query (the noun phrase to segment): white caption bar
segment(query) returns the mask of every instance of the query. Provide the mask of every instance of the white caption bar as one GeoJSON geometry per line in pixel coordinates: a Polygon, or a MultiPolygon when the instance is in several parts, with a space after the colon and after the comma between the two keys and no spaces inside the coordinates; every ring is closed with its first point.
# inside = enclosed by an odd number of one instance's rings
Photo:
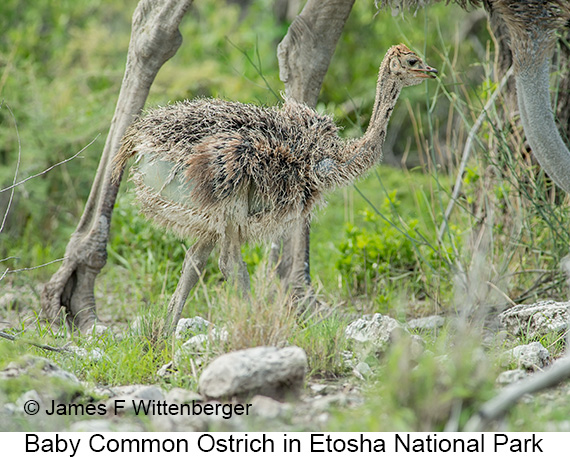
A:
{"type": "Polygon", "coordinates": [[[145,453],[168,455],[206,455],[210,456],[247,453],[279,456],[294,454],[318,454],[327,453],[342,456],[346,456],[364,453],[390,456],[403,455],[448,455],[515,456],[540,454],[559,455],[560,450],[566,450],[570,439],[570,433],[363,433],[314,433],[249,432],[217,433],[199,432],[177,433],[116,433],[112,432],[92,433],[28,433],[2,433],[3,448],[13,456],[48,454],[54,456],[74,457],[110,455],[131,455],[145,453]]]}

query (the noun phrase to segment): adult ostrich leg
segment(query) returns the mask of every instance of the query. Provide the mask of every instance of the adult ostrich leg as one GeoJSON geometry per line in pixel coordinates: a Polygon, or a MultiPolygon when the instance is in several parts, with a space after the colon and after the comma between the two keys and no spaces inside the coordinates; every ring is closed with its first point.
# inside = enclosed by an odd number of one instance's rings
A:
{"type": "MultiPolygon", "coordinates": [[[[312,107],[316,106],[319,93],[337,43],[355,0],[308,0],[302,11],[291,24],[287,34],[279,45],[277,52],[281,79],[285,85],[287,97],[312,107]]],[[[306,220],[296,227],[278,243],[273,244],[271,250],[271,263],[277,266],[277,272],[281,278],[300,293],[306,285],[310,285],[310,260],[309,256],[310,234],[310,222],[306,220]]]]}
{"type": "Polygon", "coordinates": [[[505,22],[510,36],[510,46],[513,56],[518,102],[521,120],[525,134],[533,152],[541,166],[559,187],[570,194],[570,152],[561,137],[554,120],[553,110],[550,99],[549,82],[551,58],[557,39],[556,33],[570,21],[570,3],[566,0],[527,0],[523,2],[512,0],[490,0],[491,14],[495,14],[505,22]]]}
{"type": "MultiPolygon", "coordinates": [[[[533,153],[541,166],[561,189],[570,194],[570,151],[563,141],[554,121],[553,109],[550,101],[549,82],[551,59],[557,39],[556,35],[559,30],[570,25],[570,2],[566,0],[453,0],[464,7],[470,5],[476,7],[482,3],[495,25],[505,24],[509,37],[509,44],[513,57],[515,82],[517,91],[517,101],[524,131],[533,153]]],[[[396,7],[416,7],[423,6],[425,2],[417,0],[383,0],[381,4],[396,7]]],[[[431,0],[435,3],[442,0],[431,0]]]]}
{"type": "Polygon", "coordinates": [[[175,54],[182,41],[178,26],[193,0],[142,0],[135,9],[124,77],[120,91],[115,112],[90,194],[80,221],[67,246],[63,263],[44,288],[41,294],[42,307],[48,319],[66,321],[68,325],[87,333],[96,322],[94,287],[96,277],[106,263],[110,221],[119,185],[110,179],[111,169],[110,164],[127,127],[144,106],[151,84],[162,65],[175,54]]]}

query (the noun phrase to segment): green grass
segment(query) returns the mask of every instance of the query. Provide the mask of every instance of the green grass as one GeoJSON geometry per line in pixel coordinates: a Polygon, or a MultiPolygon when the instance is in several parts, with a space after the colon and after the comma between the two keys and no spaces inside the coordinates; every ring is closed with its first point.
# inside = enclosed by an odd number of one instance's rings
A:
{"type": "Polygon", "coordinates": [[[363,406],[349,412],[339,410],[331,422],[331,429],[337,431],[443,431],[448,421],[456,414],[459,428],[476,411],[476,407],[494,395],[493,383],[496,373],[478,344],[455,349],[454,353],[449,353],[449,341],[442,335],[438,340],[439,350],[425,352],[415,360],[410,357],[409,347],[405,344],[393,346],[380,364],[372,381],[366,388],[366,400],[363,406]]]}

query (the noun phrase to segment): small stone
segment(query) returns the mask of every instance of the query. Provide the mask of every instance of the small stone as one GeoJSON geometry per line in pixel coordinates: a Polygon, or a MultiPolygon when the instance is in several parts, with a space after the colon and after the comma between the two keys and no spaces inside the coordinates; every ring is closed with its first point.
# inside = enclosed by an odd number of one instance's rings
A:
{"type": "Polygon", "coordinates": [[[200,334],[194,336],[190,338],[183,344],[181,348],[187,352],[190,352],[198,354],[207,351],[208,347],[209,347],[210,339],[209,335],[204,334],[200,334]]]}
{"type": "Polygon", "coordinates": [[[104,355],[102,351],[96,348],[88,351],[84,348],[72,345],[67,345],[69,346],[65,346],[66,351],[74,353],[77,356],[83,359],[85,359],[95,363],[100,361],[103,359],[104,355]]]}
{"type": "Polygon", "coordinates": [[[21,413],[22,409],[23,408],[19,408],[13,403],[7,403],[3,405],[2,406],[0,410],[0,415],[4,417],[5,416],[10,416],[16,414],[19,410],[21,413]]]}
{"type": "Polygon", "coordinates": [[[201,395],[196,392],[180,388],[174,388],[166,394],[166,399],[167,403],[185,404],[189,404],[195,402],[203,401],[204,399],[201,395]]]}
{"type": "Polygon", "coordinates": [[[164,400],[164,395],[162,391],[159,387],[151,385],[134,385],[130,386],[122,386],[118,388],[113,388],[115,394],[106,403],[107,410],[115,414],[122,413],[129,413],[135,410],[135,406],[146,400],[152,400],[157,401],[164,400]],[[120,406],[119,408],[115,409],[116,406],[120,406]],[[117,393],[117,391],[122,393],[117,393]]]}
{"type": "Polygon", "coordinates": [[[385,351],[390,343],[396,341],[404,335],[409,333],[404,326],[394,319],[379,313],[372,315],[366,315],[348,325],[345,331],[346,338],[351,340],[359,352],[373,350],[380,353],[385,351]]]}
{"type": "Polygon", "coordinates": [[[156,389],[158,389],[162,395],[162,391],[156,387],[151,385],[136,384],[132,385],[116,386],[109,387],[105,387],[95,390],[98,395],[104,395],[108,396],[112,398],[121,396],[125,396],[129,395],[134,396],[139,392],[144,392],[148,388],[152,388],[151,391],[152,392],[156,389]]]}
{"type": "Polygon", "coordinates": [[[362,379],[363,379],[367,378],[373,374],[372,370],[368,364],[364,362],[360,361],[355,367],[354,370],[361,375],[362,379]]]}
{"type": "Polygon", "coordinates": [[[15,405],[17,411],[26,414],[31,413],[25,409],[26,404],[31,401],[36,403],[38,410],[37,412],[43,411],[43,402],[37,391],[33,390],[26,392],[19,397],[16,401],[15,405]]]}
{"type": "Polygon", "coordinates": [[[529,375],[527,371],[522,369],[517,369],[513,370],[510,370],[500,373],[496,380],[497,384],[506,385],[511,384],[519,381],[525,378],[529,375]]]}
{"type": "Polygon", "coordinates": [[[42,375],[59,378],[70,382],[79,385],[80,383],[77,377],[73,374],[64,370],[46,358],[35,356],[27,355],[18,361],[9,363],[4,370],[0,371],[0,379],[7,379],[21,376],[25,374],[29,374],[35,377],[42,375]]]}
{"type": "Polygon", "coordinates": [[[157,376],[163,378],[165,378],[171,375],[175,371],[174,366],[174,362],[170,361],[157,370],[157,376]]]}
{"type": "Polygon", "coordinates": [[[179,320],[176,327],[175,334],[176,339],[182,339],[199,334],[203,334],[207,333],[210,328],[214,326],[212,323],[201,317],[197,316],[190,318],[184,318],[179,320]]]}
{"type": "Polygon", "coordinates": [[[263,395],[278,399],[297,394],[303,384],[305,373],[307,369],[307,358],[305,352],[300,348],[292,346],[280,349],[273,347],[256,347],[233,352],[218,357],[205,368],[199,380],[199,392],[209,398],[229,398],[234,396],[243,397],[256,394],[263,395]]]}
{"type": "Polygon", "coordinates": [[[411,329],[423,331],[432,331],[442,327],[445,323],[445,319],[441,316],[437,315],[430,316],[412,319],[407,322],[408,327],[411,329]]]}
{"type": "Polygon", "coordinates": [[[218,330],[216,327],[212,328],[208,334],[198,334],[188,339],[174,354],[174,362],[176,366],[184,365],[187,359],[190,358],[199,360],[200,356],[209,350],[210,344],[214,342],[219,343],[226,342],[229,336],[226,330],[218,330]]]}
{"type": "Polygon", "coordinates": [[[149,400],[164,400],[164,395],[163,391],[159,387],[152,385],[143,386],[138,389],[131,395],[136,398],[140,399],[149,400]]]}
{"type": "Polygon", "coordinates": [[[535,370],[535,369],[544,367],[548,364],[550,357],[549,351],[539,342],[535,342],[525,345],[521,345],[509,350],[504,353],[504,364],[508,365],[510,363],[515,362],[522,368],[535,370]]]}
{"type": "Polygon", "coordinates": [[[309,386],[310,390],[317,394],[324,394],[329,390],[329,386],[324,384],[312,383],[310,383],[309,386]]]}
{"type": "Polygon", "coordinates": [[[255,395],[251,400],[251,412],[257,416],[266,419],[275,419],[283,415],[285,412],[290,410],[290,405],[282,403],[269,397],[261,395],[255,395]]]}
{"type": "Polygon", "coordinates": [[[109,331],[108,327],[102,324],[93,324],[93,325],[89,330],[85,332],[88,341],[97,340],[102,337],[109,332],[109,331]]]}

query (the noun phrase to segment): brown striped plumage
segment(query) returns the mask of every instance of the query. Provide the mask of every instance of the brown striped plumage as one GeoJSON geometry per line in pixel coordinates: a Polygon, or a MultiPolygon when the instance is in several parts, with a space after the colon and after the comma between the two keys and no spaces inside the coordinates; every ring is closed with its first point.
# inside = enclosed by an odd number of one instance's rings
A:
{"type": "Polygon", "coordinates": [[[215,99],[198,99],[154,109],[133,124],[126,134],[118,160],[117,170],[134,152],[146,157],[153,163],[162,163],[164,168],[161,186],[181,188],[180,196],[165,197],[147,177],[147,165],[133,167],[132,178],[135,183],[142,210],[156,222],[173,230],[183,238],[222,235],[227,218],[237,219],[244,239],[264,239],[267,233],[274,233],[283,229],[297,218],[306,216],[321,197],[322,190],[314,172],[317,163],[341,148],[344,142],[339,138],[336,124],[327,116],[319,115],[305,106],[289,101],[280,109],[252,105],[215,99]]]}
{"type": "MultiPolygon", "coordinates": [[[[264,107],[215,99],[199,99],[181,102],[151,110],[135,121],[127,131],[114,162],[114,177],[119,177],[129,157],[136,157],[130,173],[143,213],[159,224],[186,238],[196,238],[203,248],[191,262],[200,266],[214,244],[220,242],[222,246],[220,266],[226,277],[236,272],[231,270],[237,267],[241,286],[246,290],[250,285],[239,255],[239,246],[243,241],[275,238],[293,224],[307,218],[327,190],[350,183],[380,160],[386,129],[392,110],[403,87],[418,84],[436,72],[405,46],[399,44],[388,51],[380,68],[375,105],[369,127],[362,138],[355,140],[342,139],[332,118],[318,113],[305,105],[288,100],[280,107],[264,107]]],[[[171,306],[177,320],[186,296],[180,292],[177,304],[171,306]]]]}

